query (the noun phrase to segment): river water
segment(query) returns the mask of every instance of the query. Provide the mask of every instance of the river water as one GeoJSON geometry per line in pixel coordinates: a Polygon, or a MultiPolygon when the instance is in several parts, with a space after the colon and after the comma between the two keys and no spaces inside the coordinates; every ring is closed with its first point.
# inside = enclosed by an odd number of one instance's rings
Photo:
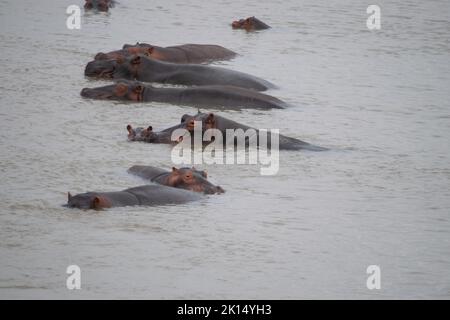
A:
{"type": "Polygon", "coordinates": [[[240,298],[305,299],[450,298],[450,102],[450,8],[448,1],[376,1],[381,9],[381,30],[367,30],[367,4],[357,1],[184,1],[122,1],[107,14],[82,13],[80,30],[67,30],[65,9],[71,4],[83,5],[81,0],[60,1],[2,0],[0,4],[0,67],[1,170],[0,205],[0,298],[156,298],[240,298]],[[237,59],[215,64],[254,74],[280,86],[267,92],[294,105],[286,110],[208,110],[258,128],[278,128],[282,133],[331,149],[326,152],[280,152],[280,170],[276,176],[261,176],[258,165],[203,165],[212,180],[228,192],[194,203],[176,206],[118,208],[97,212],[63,208],[68,192],[77,193],[92,190],[113,191],[144,184],[144,180],[128,175],[125,170],[136,163],[171,168],[170,146],[128,142],[125,127],[128,123],[163,128],[178,123],[182,113],[195,113],[197,109],[156,103],[136,104],[81,99],[79,90],[108,83],[84,78],[84,66],[98,51],[107,51],[138,41],[164,46],[187,43],[218,43],[241,54],[237,59]],[[229,27],[233,19],[255,15],[274,28],[263,32],[249,33],[229,27]],[[73,264],[81,268],[81,290],[66,289],[66,267],[73,264]],[[381,289],[369,290],[366,285],[368,265],[381,267],[381,289]]]}

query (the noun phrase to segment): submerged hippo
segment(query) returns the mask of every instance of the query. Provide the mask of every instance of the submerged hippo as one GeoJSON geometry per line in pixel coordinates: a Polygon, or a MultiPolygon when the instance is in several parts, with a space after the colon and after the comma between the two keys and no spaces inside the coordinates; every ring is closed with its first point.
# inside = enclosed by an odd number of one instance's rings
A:
{"type": "Polygon", "coordinates": [[[100,11],[107,12],[109,9],[110,8],[114,6],[114,0],[86,0],[84,7],[87,10],[92,10],[92,9],[100,11]]]}
{"type": "Polygon", "coordinates": [[[289,106],[286,103],[272,96],[252,90],[231,86],[223,86],[219,85],[213,86],[167,88],[155,87],[135,81],[131,81],[121,80],[114,84],[95,88],[83,88],[80,95],[87,98],[141,102],[160,102],[180,105],[206,107],[247,108],[265,109],[276,108],[284,108],[289,106]]]}
{"type": "Polygon", "coordinates": [[[122,79],[137,80],[141,81],[182,85],[196,85],[200,86],[209,85],[228,85],[261,91],[276,87],[266,80],[245,73],[218,67],[203,65],[169,63],[156,60],[143,55],[132,55],[123,61],[110,59],[111,60],[95,60],[88,63],[85,69],[85,76],[112,79],[122,79]]]}
{"type": "Polygon", "coordinates": [[[162,185],[146,185],[132,188],[121,191],[113,192],[89,192],[80,194],[73,196],[69,193],[67,207],[71,208],[88,209],[95,209],[97,210],[106,208],[141,205],[148,206],[175,204],[180,204],[201,199],[202,195],[198,193],[186,190],[169,187],[162,185]]]}
{"type": "MultiPolygon", "coordinates": [[[[202,134],[202,140],[205,145],[211,143],[203,141],[203,137],[208,129],[217,129],[222,133],[223,141],[223,145],[236,144],[237,140],[234,135],[231,141],[226,141],[226,129],[241,129],[245,132],[250,132],[245,138],[246,147],[250,144],[250,140],[255,142],[256,146],[260,148],[260,130],[241,124],[229,119],[210,113],[202,113],[200,112],[196,115],[183,115],[180,124],[174,126],[158,132],[154,132],[152,126],[145,128],[142,127],[134,128],[130,125],[127,126],[128,136],[129,141],[141,141],[151,143],[157,143],[176,144],[187,138],[185,136],[173,137],[176,129],[185,129],[191,133],[191,138],[193,137],[196,121],[201,122],[202,134]]],[[[289,137],[279,134],[279,150],[299,150],[303,149],[313,151],[323,151],[328,149],[307,143],[298,139],[289,137]]],[[[267,147],[271,149],[271,133],[267,130],[267,147]]]]}
{"type": "Polygon", "coordinates": [[[135,49],[133,50],[139,49],[147,55],[154,59],[167,62],[178,63],[202,63],[230,59],[236,56],[236,53],[228,49],[218,45],[200,44],[188,44],[164,47],[161,47],[144,43],[137,43],[134,45],[125,44],[122,50],[135,49]]]}
{"type": "Polygon", "coordinates": [[[148,44],[141,44],[137,43],[136,45],[124,45],[122,49],[104,53],[100,52],[95,56],[94,60],[108,60],[110,59],[123,60],[134,54],[140,54],[148,56],[156,60],[164,61],[174,63],[202,63],[230,59],[237,55],[236,53],[223,47],[216,45],[186,44],[177,46],[163,47],[155,46],[148,44]]]}
{"type": "Polygon", "coordinates": [[[249,17],[245,19],[243,19],[237,20],[232,22],[232,28],[235,29],[245,29],[246,31],[261,30],[267,29],[271,28],[271,27],[260,20],[253,16],[254,17],[249,17]]]}
{"type": "Polygon", "coordinates": [[[220,186],[216,186],[208,181],[206,172],[197,170],[194,167],[190,168],[178,168],[173,167],[171,171],[164,170],[156,167],[135,165],[128,169],[128,172],[153,182],[167,186],[208,194],[217,194],[224,193],[224,191],[220,186]]]}

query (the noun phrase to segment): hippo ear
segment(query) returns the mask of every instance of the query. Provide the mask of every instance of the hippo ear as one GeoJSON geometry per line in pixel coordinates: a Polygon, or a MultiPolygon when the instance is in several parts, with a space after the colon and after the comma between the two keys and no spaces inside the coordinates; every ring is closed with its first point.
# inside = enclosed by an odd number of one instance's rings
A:
{"type": "Polygon", "coordinates": [[[133,59],[131,59],[130,63],[134,65],[136,65],[140,64],[141,60],[141,57],[139,56],[134,57],[133,59]]]}
{"type": "Polygon", "coordinates": [[[133,90],[136,94],[140,94],[142,93],[144,88],[143,87],[142,85],[136,85],[133,90]]]}
{"type": "Polygon", "coordinates": [[[68,202],[71,201],[72,197],[71,193],[69,191],[68,193],[68,202]]]}
{"type": "Polygon", "coordinates": [[[105,208],[108,208],[112,206],[108,199],[105,198],[101,196],[96,196],[92,201],[92,208],[98,210],[105,208]]]}
{"type": "Polygon", "coordinates": [[[190,116],[188,114],[184,114],[181,119],[181,123],[187,122],[186,121],[190,116]]]}
{"type": "Polygon", "coordinates": [[[97,210],[101,209],[101,200],[97,195],[92,201],[92,208],[97,210]]]}
{"type": "Polygon", "coordinates": [[[209,113],[206,119],[207,122],[214,122],[215,118],[215,117],[214,113],[209,113]]]}
{"type": "Polygon", "coordinates": [[[147,129],[148,132],[152,132],[153,130],[152,126],[148,126],[147,129]]]}
{"type": "Polygon", "coordinates": [[[132,134],[134,133],[134,131],[131,125],[128,124],[126,128],[129,133],[132,134]]]}

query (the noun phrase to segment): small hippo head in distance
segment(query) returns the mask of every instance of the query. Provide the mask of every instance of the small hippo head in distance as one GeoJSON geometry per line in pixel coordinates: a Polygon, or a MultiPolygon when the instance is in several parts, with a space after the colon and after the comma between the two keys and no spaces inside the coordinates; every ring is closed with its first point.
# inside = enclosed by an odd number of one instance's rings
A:
{"type": "Polygon", "coordinates": [[[185,189],[190,191],[199,192],[207,194],[219,194],[225,192],[220,186],[216,186],[209,182],[206,177],[206,173],[199,171],[194,168],[178,168],[173,167],[171,173],[160,183],[162,183],[168,186],[185,189]]]}
{"type": "Polygon", "coordinates": [[[145,87],[138,82],[133,82],[121,81],[114,84],[101,87],[93,88],[83,88],[80,95],[86,98],[97,99],[102,99],[124,101],[128,101],[141,102],[143,99],[143,95],[145,87]]]}
{"type": "Polygon", "coordinates": [[[95,9],[99,11],[107,12],[108,11],[110,6],[111,6],[111,0],[86,0],[84,7],[87,10],[95,9]]]}
{"type": "Polygon", "coordinates": [[[253,16],[245,19],[242,19],[234,21],[231,23],[233,29],[244,29],[247,31],[258,30],[262,30],[270,28],[270,26],[269,26],[260,20],[253,16]]]}
{"type": "Polygon", "coordinates": [[[99,194],[91,192],[79,194],[74,196],[73,197],[69,191],[68,196],[68,200],[67,207],[71,208],[88,209],[94,209],[99,210],[105,208],[109,208],[112,206],[109,200],[105,197],[99,194]]]}

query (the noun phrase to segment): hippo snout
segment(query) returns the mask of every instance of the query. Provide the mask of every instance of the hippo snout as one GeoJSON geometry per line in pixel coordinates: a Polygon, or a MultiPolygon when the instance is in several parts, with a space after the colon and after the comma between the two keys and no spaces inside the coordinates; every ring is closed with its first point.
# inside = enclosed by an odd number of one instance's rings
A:
{"type": "Polygon", "coordinates": [[[216,193],[219,194],[225,193],[225,191],[222,187],[218,186],[216,188],[216,193]]]}
{"type": "Polygon", "coordinates": [[[240,28],[241,24],[241,22],[239,21],[233,21],[231,25],[232,25],[233,28],[240,28]]]}
{"type": "Polygon", "coordinates": [[[89,98],[93,98],[94,96],[94,90],[93,90],[89,88],[83,88],[81,91],[81,96],[84,97],[89,98]]]}
{"type": "Polygon", "coordinates": [[[94,99],[107,99],[112,97],[112,94],[105,90],[106,91],[101,90],[97,88],[83,88],[80,93],[82,97],[94,99]]]}
{"type": "Polygon", "coordinates": [[[85,75],[89,77],[113,78],[113,74],[115,70],[115,62],[112,60],[96,60],[89,62],[86,66],[85,71],[85,75]]]}

